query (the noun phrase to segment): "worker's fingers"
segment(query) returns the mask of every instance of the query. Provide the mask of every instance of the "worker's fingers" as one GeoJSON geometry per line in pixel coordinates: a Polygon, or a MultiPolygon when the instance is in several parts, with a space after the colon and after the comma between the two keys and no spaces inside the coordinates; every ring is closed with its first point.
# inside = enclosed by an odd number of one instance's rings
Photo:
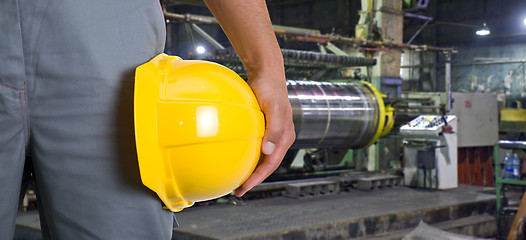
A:
{"type": "Polygon", "coordinates": [[[250,177],[235,191],[236,196],[241,196],[249,190],[260,183],[277,169],[288,149],[295,140],[295,133],[292,118],[292,109],[289,101],[288,96],[284,72],[282,67],[274,67],[272,71],[258,71],[249,75],[249,81],[250,85],[253,90],[261,109],[265,115],[266,125],[265,133],[262,140],[261,151],[265,155],[250,177]]]}
{"type": "Polygon", "coordinates": [[[256,169],[248,179],[244,182],[242,186],[235,190],[235,194],[239,197],[243,195],[249,190],[255,186],[259,184],[271,174],[278,168],[284,156],[289,148],[295,140],[295,134],[293,125],[291,119],[289,124],[287,122],[287,126],[282,133],[279,143],[277,143],[273,152],[269,155],[265,155],[262,161],[256,169]]]}
{"type": "Polygon", "coordinates": [[[265,114],[266,126],[265,132],[262,140],[262,144],[261,148],[264,155],[271,155],[274,151],[281,138],[284,131],[284,128],[288,127],[285,122],[291,115],[290,104],[287,97],[286,102],[274,103],[270,108],[267,104],[262,104],[262,109],[265,114]]]}

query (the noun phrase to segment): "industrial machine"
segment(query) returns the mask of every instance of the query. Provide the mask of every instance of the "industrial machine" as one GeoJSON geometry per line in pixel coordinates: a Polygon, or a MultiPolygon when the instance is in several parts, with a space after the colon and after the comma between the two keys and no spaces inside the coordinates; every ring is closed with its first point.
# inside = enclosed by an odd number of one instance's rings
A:
{"type": "Polygon", "coordinates": [[[421,115],[400,128],[400,133],[404,140],[404,179],[405,185],[424,188],[439,189],[447,189],[458,187],[457,163],[457,120],[456,116],[450,115],[446,116],[442,115],[421,115]]]}
{"type": "MultiPolygon", "coordinates": [[[[375,65],[376,59],[288,49],[282,49],[287,77],[291,79],[305,79],[303,80],[287,80],[287,84],[289,99],[293,109],[293,119],[296,131],[296,140],[283,161],[279,171],[269,178],[270,181],[313,177],[308,173],[317,172],[316,177],[342,173],[338,171],[351,170],[349,166],[344,166],[345,156],[349,158],[348,149],[362,149],[371,145],[391,130],[394,124],[394,109],[387,97],[366,81],[360,80],[359,71],[354,72],[345,77],[342,72],[350,67],[375,65]],[[299,168],[296,162],[300,162],[299,168]]],[[[205,59],[223,64],[244,76],[244,69],[235,52],[226,49],[218,51],[205,59]]]]}
{"type": "Polygon", "coordinates": [[[293,108],[293,113],[297,139],[292,148],[321,148],[336,147],[361,148],[371,145],[381,136],[386,134],[392,126],[393,122],[392,110],[384,105],[381,94],[371,85],[366,82],[357,81],[344,83],[334,82],[296,81],[290,80],[287,83],[289,99],[293,108]]]}
{"type": "MultiPolygon", "coordinates": [[[[400,169],[400,141],[385,141],[370,147],[380,138],[387,135],[395,124],[393,97],[400,97],[391,93],[389,97],[379,92],[376,87],[384,88],[384,83],[373,81],[375,85],[371,84],[371,67],[377,64],[377,58],[363,52],[340,49],[335,43],[345,47],[349,44],[366,45],[370,47],[376,46],[374,42],[363,42],[345,38],[343,42],[324,35],[319,30],[273,25],[274,30],[281,42],[286,76],[289,99],[293,109],[293,119],[296,131],[296,140],[286,155],[277,171],[266,180],[267,182],[336,176],[353,172],[359,172],[383,170],[393,166],[391,174],[400,169]]],[[[233,70],[246,79],[246,71],[234,49],[223,45],[203,30],[198,24],[214,24],[215,20],[208,17],[189,14],[184,15],[164,12],[167,18],[183,23],[191,44],[185,48],[197,50],[182,57],[186,59],[197,59],[217,62],[233,70]],[[195,39],[199,39],[200,44],[206,44],[209,48],[205,51],[198,52],[195,39]]],[[[399,93],[402,79],[398,79],[398,85],[393,86],[399,93]]]]}

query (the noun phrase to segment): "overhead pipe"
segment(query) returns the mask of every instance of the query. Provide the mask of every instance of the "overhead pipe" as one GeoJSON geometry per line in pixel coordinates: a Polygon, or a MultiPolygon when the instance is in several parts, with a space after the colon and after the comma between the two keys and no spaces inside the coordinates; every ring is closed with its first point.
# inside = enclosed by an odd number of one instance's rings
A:
{"type": "MultiPolygon", "coordinates": [[[[422,45],[414,45],[398,43],[378,41],[368,40],[363,40],[352,38],[334,35],[323,34],[312,31],[299,30],[274,27],[274,31],[276,35],[298,38],[307,38],[311,41],[319,42],[323,44],[328,42],[346,44],[361,47],[376,47],[383,48],[402,49],[422,51],[447,52],[456,53],[457,49],[422,45]]],[[[181,21],[193,23],[218,25],[219,24],[216,19],[212,17],[190,14],[177,14],[164,11],[164,16],[169,19],[177,21],[181,21]]]]}
{"type": "Polygon", "coordinates": [[[215,48],[215,49],[220,50],[224,50],[225,48],[207,33],[195,23],[191,23],[191,28],[207,42],[215,48]]]}
{"type": "Polygon", "coordinates": [[[426,21],[425,22],[413,35],[409,40],[407,43],[407,44],[411,44],[412,42],[420,33],[432,20],[433,22],[433,18],[427,16],[419,15],[411,13],[405,13],[404,16],[409,18],[413,18],[418,19],[426,21]]]}

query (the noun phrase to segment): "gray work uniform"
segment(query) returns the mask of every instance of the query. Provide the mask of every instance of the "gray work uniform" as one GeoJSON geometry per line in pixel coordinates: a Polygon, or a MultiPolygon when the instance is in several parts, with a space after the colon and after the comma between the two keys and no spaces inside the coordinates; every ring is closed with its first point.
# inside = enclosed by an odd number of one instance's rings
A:
{"type": "Polygon", "coordinates": [[[46,239],[171,239],[173,216],[171,212],[162,209],[162,204],[154,193],[142,185],[139,174],[135,148],[133,122],[134,69],[163,51],[165,35],[164,21],[158,0],[38,0],[0,0],[0,239],[13,239],[19,192],[25,156],[30,154],[33,160],[42,230],[46,239]]]}

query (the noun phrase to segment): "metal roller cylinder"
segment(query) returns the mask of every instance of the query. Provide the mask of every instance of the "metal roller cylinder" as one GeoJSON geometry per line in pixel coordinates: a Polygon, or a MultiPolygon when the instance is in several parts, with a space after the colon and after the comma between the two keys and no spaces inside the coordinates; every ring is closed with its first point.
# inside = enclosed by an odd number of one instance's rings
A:
{"type": "Polygon", "coordinates": [[[291,148],[314,148],[337,147],[360,148],[373,144],[381,134],[384,127],[386,115],[383,101],[380,95],[373,86],[365,82],[358,82],[343,83],[331,82],[297,81],[287,80],[288,95],[293,109],[293,119],[296,130],[296,141],[291,148]]]}

